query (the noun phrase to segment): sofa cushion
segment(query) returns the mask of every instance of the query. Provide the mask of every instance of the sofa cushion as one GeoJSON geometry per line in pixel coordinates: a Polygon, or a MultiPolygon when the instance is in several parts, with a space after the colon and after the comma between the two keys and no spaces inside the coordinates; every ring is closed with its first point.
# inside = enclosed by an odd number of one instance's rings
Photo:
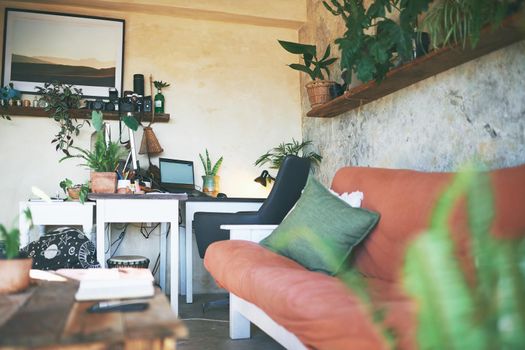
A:
{"type": "Polygon", "coordinates": [[[379,219],[379,215],[366,209],[354,208],[344,201],[335,196],[312,176],[310,176],[301,196],[292,210],[272,234],[259,243],[277,253],[290,258],[312,271],[319,271],[334,275],[346,261],[354,246],[361,242],[374,227],[379,219]]]}
{"type": "Polygon", "coordinates": [[[265,312],[276,322],[297,336],[307,347],[317,349],[348,350],[385,349],[386,345],[381,333],[368,315],[367,310],[355,295],[339,279],[308,270],[290,259],[279,255],[252,242],[237,240],[215,242],[209,246],[203,264],[220,285],[241,298],[256,305],[265,312]]]}

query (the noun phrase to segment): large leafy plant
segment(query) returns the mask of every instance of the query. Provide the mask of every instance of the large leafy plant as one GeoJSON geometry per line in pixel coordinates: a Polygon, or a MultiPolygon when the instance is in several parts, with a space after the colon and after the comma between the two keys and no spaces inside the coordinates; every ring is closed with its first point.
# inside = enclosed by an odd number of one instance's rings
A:
{"type": "Polygon", "coordinates": [[[374,0],[367,9],[364,0],[325,0],[322,5],[335,16],[340,16],[347,27],[343,37],[335,40],[341,52],[341,68],[344,73],[344,79],[346,83],[351,83],[352,73],[356,74],[358,79],[364,82],[372,80],[382,81],[391,67],[396,56],[403,61],[413,58],[413,41],[416,37],[416,27],[418,15],[428,9],[428,4],[433,0],[374,0]],[[399,19],[397,22],[392,19],[396,14],[399,19]]]}
{"type": "Polygon", "coordinates": [[[279,169],[283,161],[288,155],[292,155],[299,156],[299,152],[303,158],[307,158],[314,164],[319,164],[323,157],[313,151],[305,152],[304,148],[312,144],[311,140],[307,140],[300,142],[294,139],[290,142],[284,143],[284,142],[266,152],[266,153],[262,155],[256,160],[255,165],[260,166],[269,163],[271,169],[279,169]]]}
{"type": "Polygon", "coordinates": [[[434,210],[429,230],[417,238],[408,250],[404,272],[404,283],[408,292],[415,298],[419,306],[417,338],[420,349],[525,349],[525,239],[497,239],[489,232],[494,214],[492,194],[488,176],[472,172],[465,172],[458,175],[452,185],[439,200],[434,210]],[[475,284],[468,283],[464,271],[454,255],[454,244],[449,231],[449,222],[457,201],[466,194],[472,254],[475,262],[475,284]]]}
{"type": "Polygon", "coordinates": [[[71,85],[57,82],[45,83],[43,87],[36,87],[38,93],[42,94],[42,99],[48,104],[44,109],[51,112],[51,116],[59,125],[59,130],[51,142],[56,144],[55,150],[61,150],[67,155],[69,155],[69,148],[74,144],[74,136],[78,136],[82,127],[90,122],[86,120],[78,123],[77,119],[71,116],[71,109],[78,109],[83,95],[82,90],[71,85]]]}
{"type": "Polygon", "coordinates": [[[509,14],[512,10],[516,9],[524,2],[521,0],[503,0],[499,1],[489,0],[441,0],[434,5],[428,12],[423,20],[420,24],[421,28],[429,33],[434,46],[439,47],[456,44],[457,43],[461,44],[463,48],[467,47],[468,42],[473,49],[479,41],[482,28],[486,26],[490,25],[494,28],[500,25],[505,16],[509,14]]]}
{"type": "Polygon", "coordinates": [[[101,112],[97,111],[93,111],[91,120],[96,132],[96,139],[93,150],[87,150],[74,146],[70,146],[79,152],[79,154],[66,156],[61,159],[60,162],[66,159],[75,158],[82,158],[85,162],[80,165],[91,169],[96,172],[114,172],[116,169],[119,161],[125,153],[125,152],[119,143],[110,141],[105,139],[103,124],[103,116],[101,112]]]}
{"type": "Polygon", "coordinates": [[[330,45],[328,45],[322,57],[319,59],[317,55],[317,49],[315,45],[303,44],[279,40],[279,44],[287,51],[293,54],[301,55],[304,64],[299,64],[295,63],[288,66],[291,68],[303,72],[309,75],[312,80],[324,80],[323,69],[325,72],[328,78],[330,74],[328,67],[335,62],[338,58],[330,58],[330,45]]]}

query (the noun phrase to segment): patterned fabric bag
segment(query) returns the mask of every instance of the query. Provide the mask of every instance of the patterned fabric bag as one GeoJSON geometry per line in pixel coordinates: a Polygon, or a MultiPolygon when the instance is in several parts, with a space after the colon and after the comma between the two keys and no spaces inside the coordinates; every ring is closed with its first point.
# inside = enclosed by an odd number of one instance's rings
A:
{"type": "Polygon", "coordinates": [[[63,227],[51,231],[40,237],[38,241],[32,242],[25,247],[21,249],[20,255],[33,258],[32,269],[49,270],[55,270],[63,268],[99,268],[100,266],[96,259],[96,250],[94,244],[80,230],[69,227],[63,227]]]}

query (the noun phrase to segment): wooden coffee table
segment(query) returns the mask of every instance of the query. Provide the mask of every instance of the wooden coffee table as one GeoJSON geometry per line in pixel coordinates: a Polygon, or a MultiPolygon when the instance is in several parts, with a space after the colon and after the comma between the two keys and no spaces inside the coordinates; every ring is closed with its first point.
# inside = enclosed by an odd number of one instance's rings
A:
{"type": "Polygon", "coordinates": [[[78,281],[67,280],[63,282],[39,281],[23,293],[7,295],[0,295],[0,349],[150,349],[176,349],[176,339],[187,336],[187,330],[180,320],[176,318],[165,295],[157,288],[153,298],[144,300],[149,303],[149,308],[140,312],[89,313],[85,311],[95,302],[75,302],[74,295],[78,287],[78,281]]]}

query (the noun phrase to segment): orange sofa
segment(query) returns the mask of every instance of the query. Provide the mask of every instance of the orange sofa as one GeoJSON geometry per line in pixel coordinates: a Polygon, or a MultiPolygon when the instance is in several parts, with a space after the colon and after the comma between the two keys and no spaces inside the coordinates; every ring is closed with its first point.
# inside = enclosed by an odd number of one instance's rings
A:
{"type": "MultiPolygon", "coordinates": [[[[304,348],[337,350],[342,349],[380,349],[388,347],[383,336],[373,321],[367,310],[354,293],[337,278],[307,270],[292,260],[274,253],[253,242],[232,239],[215,243],[208,248],[204,262],[205,266],[220,286],[228,290],[234,298],[254,307],[278,326],[271,326],[269,332],[286,334],[274,337],[283,344],[288,336],[295,337],[304,348]]],[[[353,251],[350,262],[367,279],[373,304],[384,306],[386,310],[385,323],[395,331],[397,347],[403,349],[416,349],[415,327],[416,305],[405,296],[400,287],[399,275],[408,243],[428,226],[429,218],[436,200],[451,181],[453,173],[428,173],[406,170],[348,167],[339,170],[334,177],[331,188],[339,193],[361,190],[364,194],[362,207],[381,213],[381,218],[375,230],[353,251]]],[[[495,235],[503,237],[525,235],[525,165],[517,167],[497,170],[489,172],[494,191],[495,213],[492,230],[495,235]]],[[[460,201],[451,218],[450,225],[458,245],[457,254],[460,259],[468,255],[468,233],[464,202],[460,201]]],[[[238,317],[235,311],[230,310],[230,317],[238,317]]],[[[297,346],[284,344],[290,349],[297,346]]]]}

